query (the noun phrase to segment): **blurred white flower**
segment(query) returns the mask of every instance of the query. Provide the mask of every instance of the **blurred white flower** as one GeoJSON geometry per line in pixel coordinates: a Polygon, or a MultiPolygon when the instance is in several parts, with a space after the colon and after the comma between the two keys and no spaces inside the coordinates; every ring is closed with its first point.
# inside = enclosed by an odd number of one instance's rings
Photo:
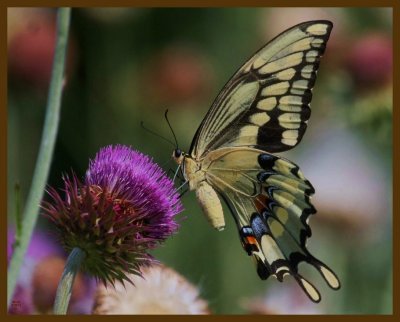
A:
{"type": "Polygon", "coordinates": [[[207,302],[199,297],[199,290],[178,273],[171,269],[161,265],[155,265],[141,269],[143,278],[135,275],[129,276],[135,285],[127,284],[123,285],[117,281],[114,288],[111,286],[107,288],[102,285],[97,290],[93,312],[95,314],[209,314],[209,310],[207,302]]]}

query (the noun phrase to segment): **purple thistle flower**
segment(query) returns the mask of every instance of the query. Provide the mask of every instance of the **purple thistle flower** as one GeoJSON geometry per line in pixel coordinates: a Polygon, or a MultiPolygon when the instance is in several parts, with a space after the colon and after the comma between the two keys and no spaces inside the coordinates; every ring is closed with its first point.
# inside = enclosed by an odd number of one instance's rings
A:
{"type": "Polygon", "coordinates": [[[60,234],[61,242],[67,251],[71,251],[74,247],[78,247],[86,252],[86,258],[83,264],[83,269],[93,275],[104,283],[125,280],[130,281],[126,274],[141,275],[139,267],[149,265],[153,260],[146,250],[154,248],[177,230],[179,225],[175,222],[175,215],[183,209],[172,181],[166,176],[165,172],[148,157],[126,146],[119,145],[102,148],[97,154],[95,159],[91,161],[83,183],[73,174],[72,179],[64,176],[65,188],[64,200],[57,191],[50,187],[48,192],[53,202],[44,202],[43,207],[45,214],[56,226],[60,234]]]}

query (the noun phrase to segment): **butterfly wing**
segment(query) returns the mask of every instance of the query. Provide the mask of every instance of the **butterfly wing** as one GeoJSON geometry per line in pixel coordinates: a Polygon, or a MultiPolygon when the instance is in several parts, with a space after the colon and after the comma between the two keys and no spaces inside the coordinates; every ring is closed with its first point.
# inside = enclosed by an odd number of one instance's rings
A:
{"type": "Polygon", "coordinates": [[[311,236],[311,230],[308,224],[308,217],[316,212],[310,201],[310,197],[314,193],[314,189],[309,181],[303,175],[298,166],[291,162],[260,150],[249,148],[221,148],[209,153],[202,165],[207,166],[206,177],[208,182],[216,189],[226,202],[233,214],[238,227],[243,247],[248,254],[253,256],[259,276],[264,279],[273,274],[280,282],[286,274],[292,275],[313,302],[319,302],[320,298],[318,290],[298,272],[298,263],[305,262],[315,267],[320,273],[331,288],[338,289],[340,285],[335,273],[320,261],[310,254],[306,247],[306,239],[311,236]]]}
{"type": "Polygon", "coordinates": [[[194,158],[199,158],[208,152],[220,147],[241,147],[245,146],[254,147],[271,152],[278,152],[288,150],[299,143],[305,131],[310,114],[311,91],[314,85],[319,64],[332,28],[332,22],[320,20],[302,23],[287,30],[275,38],[262,48],[241,67],[227,83],[212,105],[194,137],[189,153],[194,158]]]}

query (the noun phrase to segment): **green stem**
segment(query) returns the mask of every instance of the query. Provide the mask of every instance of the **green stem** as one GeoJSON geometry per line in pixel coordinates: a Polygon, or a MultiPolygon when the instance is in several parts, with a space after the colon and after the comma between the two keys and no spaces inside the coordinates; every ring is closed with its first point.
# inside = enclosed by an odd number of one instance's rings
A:
{"type": "Polygon", "coordinates": [[[17,183],[15,186],[14,192],[15,198],[15,218],[16,222],[15,239],[12,249],[14,250],[19,244],[22,233],[22,219],[21,214],[20,189],[20,185],[17,183]]]}
{"type": "Polygon", "coordinates": [[[71,252],[67,260],[64,271],[60,280],[57,290],[54,306],[54,314],[61,315],[65,315],[67,311],[72,292],[72,289],[75,277],[79,271],[82,262],[86,256],[85,252],[79,248],[75,247],[71,252]]]}
{"type": "Polygon", "coordinates": [[[32,182],[23,214],[22,233],[19,244],[15,249],[8,270],[8,283],[7,294],[8,306],[10,305],[16,284],[22,262],[24,257],[36,223],[39,211],[39,207],[47,180],[56,139],[60,114],[62,90],[64,81],[64,69],[70,18],[70,8],[59,8],[57,16],[57,38],[51,80],[48,97],[44,128],[33,177],[32,182]]]}

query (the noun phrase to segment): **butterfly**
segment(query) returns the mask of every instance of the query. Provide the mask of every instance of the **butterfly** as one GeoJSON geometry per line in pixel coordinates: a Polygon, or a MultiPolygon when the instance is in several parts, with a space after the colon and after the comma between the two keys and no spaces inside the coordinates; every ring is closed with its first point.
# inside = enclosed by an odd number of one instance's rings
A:
{"type": "Polygon", "coordinates": [[[340,289],[340,283],[335,273],[326,265],[312,255],[306,247],[306,242],[312,233],[308,224],[309,216],[317,212],[309,200],[315,190],[296,164],[274,154],[294,148],[301,140],[305,132],[310,114],[310,104],[317,71],[333,26],[330,21],[318,20],[301,23],[281,33],[252,56],[230,79],[217,97],[197,130],[188,153],[176,148],[172,155],[191,190],[195,191],[198,202],[212,226],[221,231],[226,226],[220,198],[227,204],[235,220],[243,248],[253,260],[260,279],[266,279],[272,275],[282,282],[285,275],[291,275],[313,302],[320,302],[321,296],[315,286],[298,272],[299,263],[306,262],[316,268],[327,283],[333,289],[340,289]]]}

